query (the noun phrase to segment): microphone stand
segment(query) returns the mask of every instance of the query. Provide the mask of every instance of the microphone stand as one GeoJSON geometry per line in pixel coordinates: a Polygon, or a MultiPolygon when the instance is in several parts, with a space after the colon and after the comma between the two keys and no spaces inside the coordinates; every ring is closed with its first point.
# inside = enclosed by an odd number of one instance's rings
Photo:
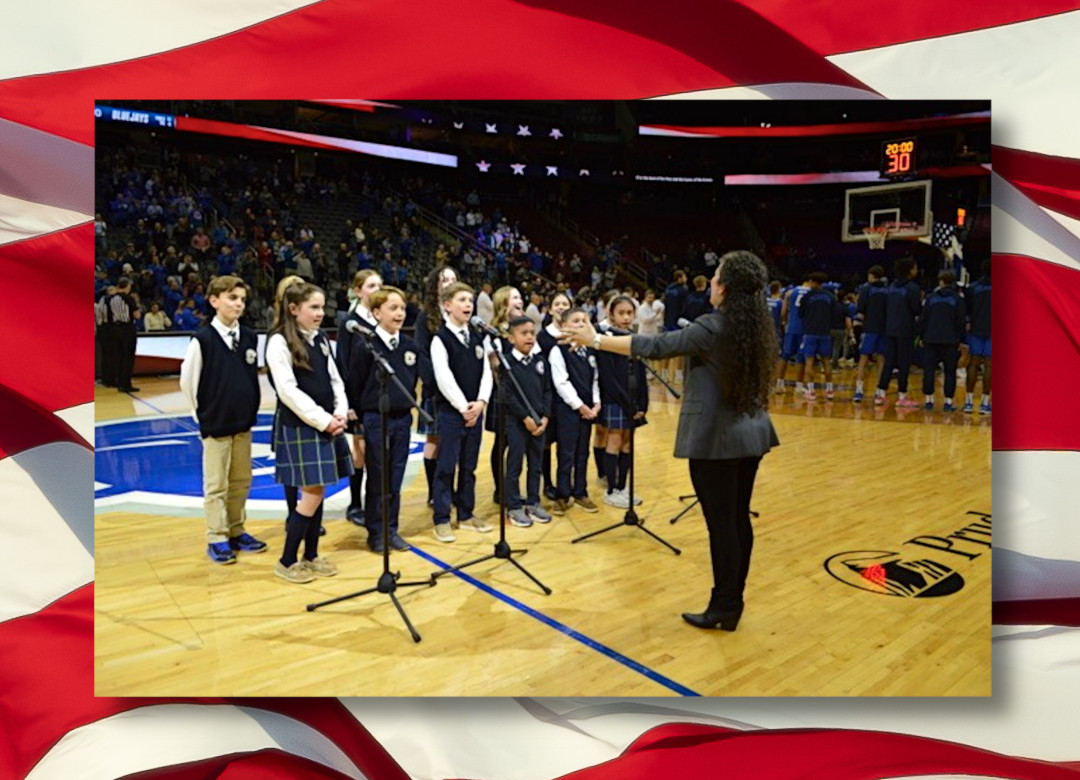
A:
{"type": "MultiPolygon", "coordinates": [[[[546,596],[553,592],[511,556],[515,554],[525,555],[528,551],[520,549],[512,549],[506,540],[507,506],[508,498],[505,483],[508,453],[500,451],[501,471],[504,484],[499,487],[500,501],[500,535],[491,554],[479,558],[435,573],[431,577],[432,584],[442,575],[457,572],[472,565],[493,559],[505,560],[512,564],[538,586],[546,596]]],[[[508,359],[503,353],[497,332],[493,331],[486,332],[492,339],[494,351],[503,370],[503,375],[497,386],[498,419],[497,424],[497,443],[506,441],[507,406],[506,401],[506,380],[508,376],[525,406],[530,417],[539,425],[541,417],[532,408],[517,379],[510,369],[508,359]]]]}
{"type": "Polygon", "coordinates": [[[399,582],[400,572],[391,572],[389,566],[390,546],[389,520],[390,498],[390,446],[388,424],[390,401],[389,381],[392,381],[428,423],[432,422],[430,415],[419,407],[414,397],[402,383],[391,365],[371,343],[376,336],[372,333],[361,333],[367,341],[374,360],[380,387],[379,404],[382,461],[380,478],[381,494],[380,506],[383,543],[383,570],[375,586],[367,589],[321,602],[307,605],[307,611],[311,612],[320,607],[377,592],[388,595],[407,627],[414,642],[420,642],[421,638],[405,612],[395,593],[397,588],[426,585],[430,587],[436,584],[434,577],[427,580],[410,582],[399,582]]]}
{"type": "MultiPolygon", "coordinates": [[[[627,380],[629,400],[629,407],[627,411],[630,417],[631,425],[629,432],[629,463],[628,506],[622,522],[594,531],[573,539],[570,543],[577,543],[625,525],[635,527],[669,548],[678,556],[682,551],[663,539],[642,524],[634,508],[633,493],[635,470],[634,461],[635,445],[637,378],[635,368],[636,362],[651,370],[643,361],[631,357],[627,362],[627,380]]],[[[630,335],[624,331],[620,332],[614,328],[610,331],[617,335],[630,335]]],[[[679,395],[664,381],[665,385],[678,399],[679,395]]]]}
{"type": "Polygon", "coordinates": [[[640,361],[641,365],[659,381],[675,399],[681,399],[681,394],[674,389],[661,375],[646,362],[639,357],[636,357],[631,359],[640,361]]]}

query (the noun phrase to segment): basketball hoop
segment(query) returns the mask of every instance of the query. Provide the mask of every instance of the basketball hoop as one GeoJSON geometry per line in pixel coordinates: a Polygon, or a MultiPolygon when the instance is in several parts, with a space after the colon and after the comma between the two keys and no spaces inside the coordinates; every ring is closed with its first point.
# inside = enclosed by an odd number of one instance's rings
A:
{"type": "Polygon", "coordinates": [[[889,231],[888,227],[880,226],[871,227],[863,228],[863,232],[866,237],[869,249],[874,250],[883,250],[889,231]]]}

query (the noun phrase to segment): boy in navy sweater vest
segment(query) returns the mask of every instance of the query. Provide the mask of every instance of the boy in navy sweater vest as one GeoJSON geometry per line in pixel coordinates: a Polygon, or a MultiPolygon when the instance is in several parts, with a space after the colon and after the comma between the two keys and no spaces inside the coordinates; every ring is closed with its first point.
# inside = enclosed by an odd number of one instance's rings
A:
{"type": "Polygon", "coordinates": [[[410,448],[411,414],[422,361],[417,344],[410,338],[400,333],[405,317],[406,302],[404,293],[396,287],[384,287],[370,294],[369,307],[377,325],[374,338],[370,340],[357,336],[352,339],[346,392],[357,404],[356,410],[362,422],[367,442],[366,460],[369,469],[365,502],[367,508],[365,520],[369,536],[369,545],[374,552],[382,553],[387,540],[394,550],[408,550],[410,546],[399,534],[400,493],[410,448]],[[381,419],[379,412],[380,386],[378,371],[374,359],[375,350],[392,366],[398,379],[408,391],[408,397],[392,382],[388,383],[389,399],[387,434],[389,441],[389,536],[384,538],[382,523],[382,477],[383,463],[381,419]]]}
{"type": "MultiPolygon", "coordinates": [[[[557,397],[553,399],[558,433],[558,459],[556,497],[552,510],[553,514],[564,515],[573,498],[575,505],[587,512],[595,512],[599,509],[587,494],[586,473],[591,428],[601,409],[596,356],[588,348],[557,345],[550,350],[548,360],[557,397]]],[[[563,314],[564,326],[577,327],[588,323],[588,315],[583,308],[572,308],[563,314]]]]}
{"type": "Polygon", "coordinates": [[[441,290],[439,299],[448,317],[433,334],[430,350],[441,441],[436,467],[433,494],[434,516],[434,535],[441,542],[455,541],[450,516],[451,503],[457,508],[457,526],[487,533],[492,527],[484,520],[473,515],[475,504],[475,472],[483,431],[483,416],[492,389],[492,375],[481,338],[469,330],[469,320],[473,311],[473,289],[462,283],[454,283],[441,290]],[[456,491],[454,482],[455,472],[457,476],[456,491]]]}
{"type": "MultiPolygon", "coordinates": [[[[540,469],[543,452],[544,436],[548,426],[551,401],[551,387],[547,362],[541,352],[534,349],[536,342],[535,324],[529,317],[518,317],[510,320],[507,338],[513,348],[507,362],[524,396],[511,384],[505,392],[507,421],[506,426],[508,453],[505,479],[503,488],[507,497],[508,516],[514,525],[528,528],[534,521],[544,523],[551,521],[551,515],[539,505],[540,469]],[[524,506],[520,490],[520,476],[524,460],[527,470],[524,506]],[[529,414],[529,407],[539,416],[539,422],[529,414]]],[[[503,377],[501,381],[510,382],[509,377],[503,377]]]]}
{"type": "Polygon", "coordinates": [[[235,551],[262,552],[267,545],[244,531],[245,505],[252,481],[251,460],[251,430],[256,421],[260,400],[255,332],[238,322],[245,309],[248,288],[243,280],[233,275],[213,279],[208,292],[210,304],[216,313],[211,323],[198,331],[191,340],[181,367],[180,386],[198,421],[203,443],[203,475],[208,546],[207,555],[216,563],[235,563],[235,551]]]}

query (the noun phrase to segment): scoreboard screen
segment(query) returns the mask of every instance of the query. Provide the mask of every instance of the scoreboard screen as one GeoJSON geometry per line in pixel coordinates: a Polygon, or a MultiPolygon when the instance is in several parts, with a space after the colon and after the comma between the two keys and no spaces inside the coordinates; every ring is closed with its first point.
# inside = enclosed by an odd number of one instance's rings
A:
{"type": "Polygon", "coordinates": [[[886,141],[882,145],[881,174],[885,177],[899,177],[911,175],[916,171],[915,159],[916,149],[916,139],[912,138],[886,141]]]}

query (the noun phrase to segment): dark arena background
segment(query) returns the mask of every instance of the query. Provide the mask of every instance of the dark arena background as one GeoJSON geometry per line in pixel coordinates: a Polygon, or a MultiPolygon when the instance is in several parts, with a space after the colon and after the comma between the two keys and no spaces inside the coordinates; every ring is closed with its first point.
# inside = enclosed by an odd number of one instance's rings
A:
{"type": "MultiPolygon", "coordinates": [[[[96,115],[96,299],[127,275],[144,313],[136,345],[134,392],[96,387],[96,694],[110,696],[389,695],[626,695],[986,696],[990,694],[991,503],[989,361],[973,364],[962,346],[956,393],[945,400],[939,367],[931,396],[924,395],[923,348],[915,343],[909,399],[899,399],[893,379],[883,402],[873,403],[878,369],[870,360],[862,402],[855,401],[860,327],[854,305],[873,265],[891,280],[898,260],[911,257],[924,296],[950,271],[964,291],[990,272],[990,104],[984,101],[714,102],[115,101],[99,100],[96,115]],[[680,402],[651,378],[649,422],[635,437],[635,488],[644,525],[683,551],[680,555],[629,527],[572,546],[571,539],[619,521],[624,511],[604,504],[591,457],[588,484],[600,513],[572,508],[549,524],[507,529],[507,537],[551,595],[498,559],[400,595],[424,641],[412,643],[391,603],[377,596],[307,613],[305,605],[369,587],[382,569],[360,530],[345,519],[349,485],[328,486],[322,547],[341,575],[298,586],[272,576],[287,514],[269,443],[275,396],[262,371],[262,409],[255,430],[248,529],[269,544],[269,553],[218,567],[205,554],[200,439],[176,377],[192,331],[212,317],[204,289],[216,273],[238,273],[252,289],[243,321],[260,332],[260,366],[276,281],[295,272],[325,288],[330,337],[346,311],[352,273],[367,266],[410,294],[410,328],[429,269],[446,261],[473,287],[515,285],[542,315],[557,291],[590,308],[615,287],[644,302],[651,289],[673,325],[686,296],[671,287],[681,271],[691,292],[724,253],[740,248],[760,255],[784,297],[812,273],[823,272],[851,322],[836,323],[828,386],[820,364],[797,387],[799,365],[787,364],[769,407],[782,444],[762,461],[753,503],[756,540],[744,619],[735,633],[694,630],[678,614],[702,606],[710,577],[708,546],[684,461],[671,458],[680,402]],[[968,379],[973,378],[973,407],[964,412],[968,379]]],[[[401,496],[401,532],[413,548],[390,559],[403,580],[417,580],[490,551],[496,534],[459,534],[453,545],[434,539],[421,458],[424,437],[415,434],[401,496]]],[[[498,521],[486,433],[477,470],[477,515],[498,521]]],[[[680,363],[652,366],[678,391],[682,385],[680,363]]]]}

